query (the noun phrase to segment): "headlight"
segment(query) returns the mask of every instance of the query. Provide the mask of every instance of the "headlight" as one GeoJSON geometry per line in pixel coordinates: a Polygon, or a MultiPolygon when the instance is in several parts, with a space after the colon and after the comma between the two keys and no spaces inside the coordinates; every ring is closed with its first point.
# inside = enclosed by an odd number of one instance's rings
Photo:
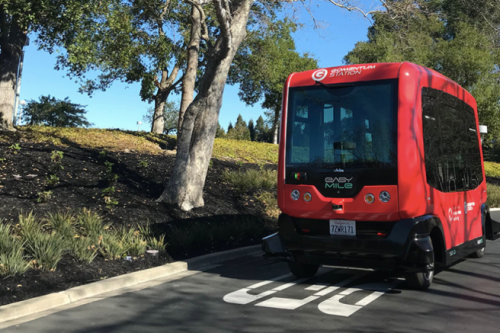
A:
{"type": "Polygon", "coordinates": [[[365,196],[365,200],[368,204],[372,204],[375,200],[375,198],[373,194],[370,193],[365,196]]]}
{"type": "Polygon", "coordinates": [[[291,193],[291,198],[296,201],[299,200],[300,196],[300,192],[297,190],[293,190],[291,193]]]}
{"type": "Polygon", "coordinates": [[[304,194],[304,197],[303,197],[306,202],[307,202],[311,201],[312,197],[312,196],[311,194],[307,192],[307,193],[304,194]]]}
{"type": "Polygon", "coordinates": [[[379,195],[379,197],[380,201],[385,203],[389,202],[391,197],[390,196],[389,192],[386,191],[382,191],[379,195]]]}

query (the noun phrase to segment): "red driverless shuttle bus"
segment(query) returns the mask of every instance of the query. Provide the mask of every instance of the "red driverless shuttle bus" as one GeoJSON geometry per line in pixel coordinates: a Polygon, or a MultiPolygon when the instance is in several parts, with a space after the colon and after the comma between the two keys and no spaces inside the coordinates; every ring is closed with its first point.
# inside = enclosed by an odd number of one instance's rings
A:
{"type": "Polygon", "coordinates": [[[490,219],[486,199],[486,186],[479,132],[476,102],[472,95],[450,79],[430,69],[407,62],[357,65],[321,69],[290,74],[284,88],[278,171],[278,203],[282,213],[279,218],[279,232],[263,239],[263,249],[267,257],[279,257],[288,261],[291,272],[298,277],[312,277],[323,264],[396,270],[404,274],[408,285],[425,290],[431,284],[435,267],[444,267],[467,255],[484,256],[485,239],[499,238],[500,225],[490,219]]]}

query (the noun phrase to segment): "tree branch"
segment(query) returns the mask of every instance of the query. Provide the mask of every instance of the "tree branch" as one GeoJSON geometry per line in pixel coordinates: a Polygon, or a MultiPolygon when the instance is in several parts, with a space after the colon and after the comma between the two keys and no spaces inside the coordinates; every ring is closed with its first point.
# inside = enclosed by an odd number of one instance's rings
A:
{"type": "Polygon", "coordinates": [[[206,21],[206,15],[201,5],[205,3],[206,2],[201,1],[198,4],[196,1],[188,0],[183,0],[186,2],[191,4],[197,8],[201,16],[202,32],[200,36],[207,44],[210,52],[213,48],[213,45],[210,40],[209,34],[208,33],[208,29],[206,21]]]}
{"type": "Polygon", "coordinates": [[[161,12],[160,16],[157,18],[158,32],[160,36],[164,36],[163,23],[164,18],[168,11],[171,1],[172,0],[166,0],[165,4],[162,9],[161,12]]]}
{"type": "MultiPolygon", "coordinates": [[[[362,14],[365,18],[370,19],[369,16],[370,15],[377,12],[380,12],[380,10],[374,10],[366,12],[364,11],[360,8],[351,4],[350,0],[342,0],[338,1],[332,0],[327,0],[327,1],[340,8],[345,9],[349,11],[357,11],[362,14]]],[[[385,0],[379,0],[385,8],[387,8],[387,4],[385,0]]]]}
{"type": "Polygon", "coordinates": [[[231,14],[229,8],[228,0],[214,0],[213,2],[215,7],[216,15],[220,25],[221,32],[223,39],[224,43],[223,44],[227,50],[231,49],[232,45],[231,21],[231,14]]]}

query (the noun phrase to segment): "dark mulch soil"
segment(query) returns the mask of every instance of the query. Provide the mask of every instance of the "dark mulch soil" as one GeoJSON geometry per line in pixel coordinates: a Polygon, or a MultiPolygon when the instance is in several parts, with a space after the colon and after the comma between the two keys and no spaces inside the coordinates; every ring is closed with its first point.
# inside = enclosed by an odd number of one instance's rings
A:
{"type": "Polygon", "coordinates": [[[168,232],[172,226],[189,229],[193,225],[204,223],[237,223],[240,218],[253,219],[261,228],[247,237],[233,237],[229,235],[227,239],[201,244],[189,249],[178,249],[167,247],[168,254],[156,259],[140,258],[131,263],[124,261],[107,261],[99,257],[91,264],[81,264],[70,258],[63,258],[56,272],[45,272],[30,270],[23,275],[0,280],[0,305],[23,300],[129,272],[199,255],[258,243],[261,237],[272,230],[274,225],[263,217],[264,207],[258,201],[237,195],[221,178],[224,169],[242,167],[230,162],[215,160],[209,170],[204,191],[205,207],[184,212],[172,206],[155,202],[162,192],[173,167],[175,155],[172,150],[165,150],[159,155],[119,152],[107,152],[103,155],[98,150],[79,147],[69,142],[67,147],[21,142],[19,150],[9,148],[14,141],[9,143],[0,143],[0,218],[5,223],[17,223],[18,213],[33,211],[40,216],[63,209],[75,210],[85,208],[97,211],[108,221],[116,225],[130,225],[152,223],[156,233],[168,232]],[[111,185],[106,179],[106,161],[113,163],[113,172],[120,177],[114,185],[116,191],[114,195],[119,204],[112,209],[108,209],[100,192],[111,185]],[[63,151],[62,168],[50,161],[50,154],[54,150],[63,151]],[[52,190],[52,198],[46,202],[37,203],[38,193],[52,190]],[[54,173],[60,180],[59,184],[49,187],[44,179],[54,173]]]}

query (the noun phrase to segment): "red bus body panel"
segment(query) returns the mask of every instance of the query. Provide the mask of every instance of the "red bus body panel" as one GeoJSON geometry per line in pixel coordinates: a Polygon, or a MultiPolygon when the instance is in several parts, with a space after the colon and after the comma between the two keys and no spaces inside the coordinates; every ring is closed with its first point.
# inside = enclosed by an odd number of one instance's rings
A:
{"type": "Polygon", "coordinates": [[[482,236],[481,205],[486,202],[486,184],[483,165],[483,181],[477,189],[465,192],[443,193],[427,185],[426,177],[422,120],[422,88],[427,87],[440,90],[461,99],[474,109],[478,136],[480,141],[477,114],[477,104],[471,94],[454,82],[437,72],[421,66],[410,63],[382,63],[335,67],[290,74],[284,86],[278,170],[278,204],[283,213],[299,218],[319,219],[323,220],[336,219],[371,221],[394,221],[426,215],[434,215],[441,221],[446,250],[472,239],[482,236]],[[392,79],[398,79],[398,118],[397,128],[398,186],[366,186],[353,198],[325,198],[313,185],[293,185],[285,184],[286,134],[288,103],[288,87],[312,86],[317,84],[312,75],[326,85],[331,84],[392,79]],[[310,192],[313,198],[310,202],[294,201],[290,195],[293,189],[298,189],[301,193],[310,192]],[[391,200],[387,203],[383,203],[378,200],[378,194],[384,190],[390,192],[391,200]],[[364,200],[366,193],[373,193],[377,199],[373,204],[367,204],[364,200]],[[332,204],[344,206],[341,211],[332,211],[332,204]]]}

